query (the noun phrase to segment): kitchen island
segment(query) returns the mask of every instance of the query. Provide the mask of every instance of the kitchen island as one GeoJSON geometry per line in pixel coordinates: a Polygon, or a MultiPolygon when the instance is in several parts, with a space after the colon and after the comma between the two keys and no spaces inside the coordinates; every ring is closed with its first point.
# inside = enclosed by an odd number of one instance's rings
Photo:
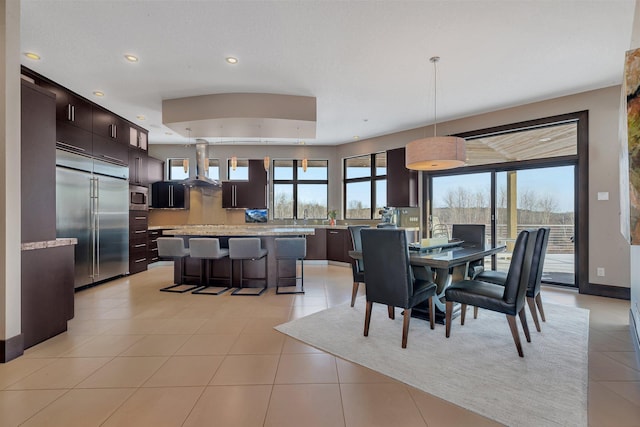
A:
{"type": "MultiPolygon", "coordinates": [[[[259,237],[263,248],[267,249],[269,255],[263,260],[244,263],[244,270],[245,286],[263,286],[262,281],[256,280],[254,284],[249,278],[262,278],[264,273],[264,262],[267,262],[268,273],[267,282],[267,287],[276,287],[275,237],[304,237],[315,234],[315,229],[311,227],[254,225],[241,226],[219,225],[188,225],[172,228],[162,227],[164,236],[182,237],[187,247],[189,238],[194,237],[215,237],[219,239],[221,247],[227,248],[229,237],[259,237]]],[[[184,263],[175,263],[174,270],[174,283],[198,284],[200,275],[200,260],[187,258],[184,263]]],[[[229,263],[223,260],[214,263],[213,276],[218,277],[229,277],[229,263]]],[[[233,269],[234,286],[238,285],[237,281],[240,276],[240,263],[234,262],[233,269]]],[[[292,261],[289,266],[281,262],[281,275],[288,275],[293,265],[292,261]]]]}

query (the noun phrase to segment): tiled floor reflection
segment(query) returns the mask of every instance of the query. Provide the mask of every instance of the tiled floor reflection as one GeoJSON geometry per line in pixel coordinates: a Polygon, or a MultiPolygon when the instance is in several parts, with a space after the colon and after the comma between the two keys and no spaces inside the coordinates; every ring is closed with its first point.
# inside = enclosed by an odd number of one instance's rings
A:
{"type": "MultiPolygon", "coordinates": [[[[146,272],[124,278],[76,294],[76,318],[70,322],[69,331],[28,350],[23,357],[0,366],[0,426],[154,426],[323,426],[456,426],[497,426],[495,422],[358,365],[345,361],[274,331],[272,326],[350,301],[351,268],[318,264],[305,265],[305,295],[275,295],[272,290],[259,297],[237,297],[163,293],[157,290],[173,281],[172,266],[161,262],[146,272]]],[[[578,295],[575,291],[558,288],[544,288],[543,301],[590,309],[589,376],[589,426],[594,427],[640,426],[640,368],[630,339],[628,321],[629,301],[578,295]]]]}

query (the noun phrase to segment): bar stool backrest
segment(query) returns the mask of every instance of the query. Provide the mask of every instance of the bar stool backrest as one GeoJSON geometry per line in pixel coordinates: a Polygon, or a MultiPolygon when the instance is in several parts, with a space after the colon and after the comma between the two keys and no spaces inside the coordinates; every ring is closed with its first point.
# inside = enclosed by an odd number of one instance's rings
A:
{"type": "Polygon", "coordinates": [[[216,259],[222,258],[228,255],[229,251],[226,249],[221,249],[219,239],[217,238],[192,238],[189,240],[190,252],[190,256],[193,258],[216,259]]]}
{"type": "Polygon", "coordinates": [[[185,248],[183,239],[178,237],[160,237],[157,239],[158,251],[158,256],[160,257],[177,258],[184,257],[189,255],[189,249],[185,248]]]}
{"type": "Polygon", "coordinates": [[[229,238],[228,242],[229,246],[229,257],[233,259],[257,259],[263,257],[266,253],[266,249],[261,249],[261,242],[259,238],[229,238]]]}

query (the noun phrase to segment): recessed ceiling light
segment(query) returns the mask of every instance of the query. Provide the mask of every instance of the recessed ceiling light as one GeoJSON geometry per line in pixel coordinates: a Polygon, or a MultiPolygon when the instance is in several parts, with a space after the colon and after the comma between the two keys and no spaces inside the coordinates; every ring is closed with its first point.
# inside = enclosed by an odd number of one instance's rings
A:
{"type": "Polygon", "coordinates": [[[360,137],[357,135],[353,136],[354,141],[355,140],[358,140],[360,137]]]}
{"type": "Polygon", "coordinates": [[[143,121],[141,120],[146,120],[146,117],[143,115],[137,115],[136,117],[137,119],[143,121]]]}
{"type": "Polygon", "coordinates": [[[547,142],[551,141],[551,138],[550,137],[547,137],[539,139],[539,142],[547,142]]]}
{"type": "Polygon", "coordinates": [[[93,94],[98,97],[103,97],[105,94],[101,91],[94,91],[93,94]]]}
{"type": "Polygon", "coordinates": [[[236,64],[238,63],[238,59],[234,57],[227,57],[226,60],[229,64],[236,64]]]}
{"type": "Polygon", "coordinates": [[[31,52],[25,52],[24,55],[28,58],[34,60],[40,60],[41,58],[38,54],[31,52]]]}
{"type": "Polygon", "coordinates": [[[138,62],[139,60],[139,58],[133,55],[129,54],[125,54],[124,56],[127,61],[132,62],[138,62]]]}
{"type": "Polygon", "coordinates": [[[166,135],[173,135],[173,133],[171,132],[165,132],[166,135]]]}

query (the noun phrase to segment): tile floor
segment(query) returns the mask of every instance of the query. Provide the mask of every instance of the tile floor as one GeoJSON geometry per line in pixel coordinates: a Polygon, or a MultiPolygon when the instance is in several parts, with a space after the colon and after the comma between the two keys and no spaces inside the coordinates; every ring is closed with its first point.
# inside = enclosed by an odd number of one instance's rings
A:
{"type": "MultiPolygon", "coordinates": [[[[158,292],[172,281],[172,265],[159,262],[146,272],[114,281],[76,294],[76,315],[69,325],[69,331],[26,351],[24,356],[0,366],[0,426],[13,426],[231,426],[407,426],[493,426],[497,423],[382,375],[313,348],[273,330],[272,326],[350,301],[351,269],[332,265],[305,265],[306,295],[275,295],[273,290],[259,297],[191,295],[158,292]]],[[[579,295],[570,289],[544,288],[543,301],[590,308],[589,379],[589,426],[640,426],[640,368],[631,343],[628,322],[629,301],[579,295]]]]}

